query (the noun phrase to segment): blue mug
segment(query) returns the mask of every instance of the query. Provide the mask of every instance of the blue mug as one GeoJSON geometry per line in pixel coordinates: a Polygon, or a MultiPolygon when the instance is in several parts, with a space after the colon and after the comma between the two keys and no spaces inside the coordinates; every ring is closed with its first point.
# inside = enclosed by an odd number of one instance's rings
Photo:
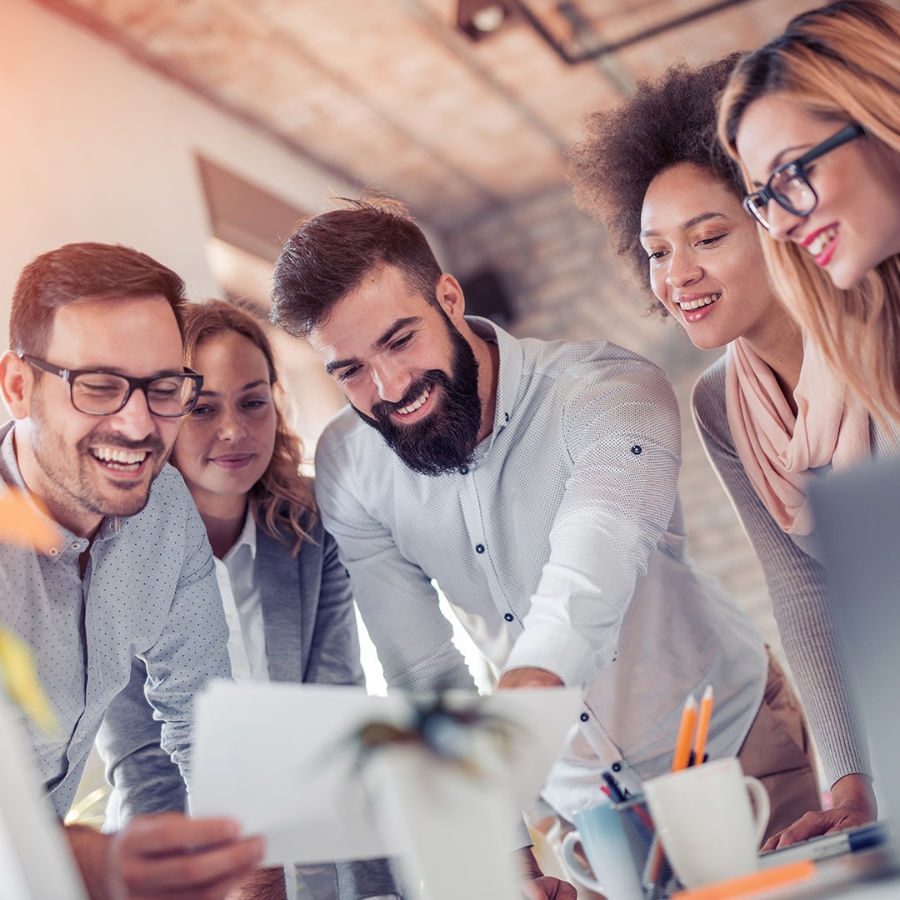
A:
{"type": "Polygon", "coordinates": [[[619,805],[604,803],[583,810],[575,814],[574,818],[577,829],[565,836],[562,845],[562,855],[568,869],[573,878],[582,885],[606,896],[608,900],[644,900],[645,895],[641,883],[631,844],[624,825],[626,815],[632,815],[631,804],[619,805]],[[575,854],[575,845],[580,842],[594,875],[588,872],[575,854]]]}

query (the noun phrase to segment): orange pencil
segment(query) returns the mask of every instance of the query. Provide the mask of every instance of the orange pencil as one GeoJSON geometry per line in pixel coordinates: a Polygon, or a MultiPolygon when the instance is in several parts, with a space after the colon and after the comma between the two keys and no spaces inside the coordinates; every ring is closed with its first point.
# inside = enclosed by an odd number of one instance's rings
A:
{"type": "Polygon", "coordinates": [[[679,771],[687,767],[689,760],[692,740],[697,719],[698,705],[692,693],[686,700],[681,719],[672,766],[672,772],[679,771]]]}
{"type": "MultiPolygon", "coordinates": [[[[679,771],[686,768],[689,762],[691,750],[691,746],[698,714],[698,703],[691,693],[685,703],[683,710],[678,733],[672,767],[673,772],[679,771]]],[[[644,879],[644,888],[654,888],[659,886],[663,867],[664,851],[658,834],[656,834],[648,856],[647,865],[649,877],[644,879]]]]}
{"type": "MultiPolygon", "coordinates": [[[[697,720],[698,706],[693,694],[690,694],[685,702],[680,723],[673,760],[672,768],[673,772],[686,768],[690,759],[691,745],[697,720]]],[[[663,865],[664,851],[657,834],[654,838],[654,843],[649,857],[650,873],[650,884],[655,886],[659,884],[663,865]]]]}
{"type": "Polygon", "coordinates": [[[696,734],[694,742],[693,765],[703,764],[713,704],[713,685],[708,685],[703,694],[700,703],[696,734]]]}

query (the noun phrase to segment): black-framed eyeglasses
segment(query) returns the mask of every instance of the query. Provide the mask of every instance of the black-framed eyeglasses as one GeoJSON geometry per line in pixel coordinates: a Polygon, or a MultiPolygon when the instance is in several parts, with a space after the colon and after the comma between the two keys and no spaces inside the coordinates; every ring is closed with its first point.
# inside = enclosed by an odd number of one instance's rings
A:
{"type": "Polygon", "coordinates": [[[134,378],[120,374],[101,371],[65,369],[26,354],[19,354],[20,358],[36,368],[64,379],[68,384],[70,400],[76,410],[94,416],[113,415],[124,408],[134,390],[141,390],[145,395],[150,413],[162,417],[181,417],[190,412],[197,403],[203,381],[203,376],[187,368],[181,373],[143,378],[134,378]]]}
{"type": "Polygon", "coordinates": [[[775,169],[763,189],[747,194],[743,199],[743,207],[767,230],[772,227],[767,212],[769,200],[773,200],[786,211],[801,217],[809,216],[816,209],[819,199],[807,176],[806,166],[827,153],[865,134],[864,128],[856,123],[851,123],[798,158],[775,169]]]}

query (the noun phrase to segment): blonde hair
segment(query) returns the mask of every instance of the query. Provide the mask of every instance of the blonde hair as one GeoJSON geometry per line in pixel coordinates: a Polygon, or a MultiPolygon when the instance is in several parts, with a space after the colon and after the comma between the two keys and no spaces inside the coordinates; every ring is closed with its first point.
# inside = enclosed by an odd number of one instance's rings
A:
{"type": "Polygon", "coordinates": [[[234,332],[248,339],[262,351],[267,363],[276,417],[276,434],[273,455],[265,471],[249,492],[249,507],[259,527],[272,538],[290,546],[292,555],[296,555],[315,523],[317,516],[314,494],[309,479],[301,474],[303,448],[301,440],[289,426],[286,414],[286,395],[278,382],[273,349],[262,327],[249,313],[221,301],[212,300],[202,304],[188,303],[184,309],[184,340],[185,364],[191,368],[200,345],[222,334],[234,332]]]}
{"type": "MultiPolygon", "coordinates": [[[[865,139],[900,157],[900,12],[876,0],[845,0],[801,15],[790,22],[784,33],[746,57],[733,72],[719,105],[719,137],[730,153],[740,162],[735,143],[740,122],[751,102],[773,94],[795,103],[813,116],[839,123],[857,122],[865,128],[865,139]]],[[[891,256],[869,272],[860,284],[846,291],[836,288],[826,273],[796,243],[765,240],[764,251],[773,282],[785,304],[882,425],[887,425],[886,416],[900,422],[900,255],[891,256]]]]}

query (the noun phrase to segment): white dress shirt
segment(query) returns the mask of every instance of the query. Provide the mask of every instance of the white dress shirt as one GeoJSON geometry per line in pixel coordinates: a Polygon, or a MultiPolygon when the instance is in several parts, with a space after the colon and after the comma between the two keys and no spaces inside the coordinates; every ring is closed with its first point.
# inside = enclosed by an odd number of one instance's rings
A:
{"type": "Polygon", "coordinates": [[[256,523],[252,514],[248,511],[243,529],[236,542],[222,559],[215,558],[216,575],[222,598],[222,602],[230,634],[228,648],[233,677],[237,681],[251,680],[258,681],[269,681],[260,586],[255,564],[257,544],[256,539],[256,523]]]}
{"type": "Polygon", "coordinates": [[[436,579],[481,651],[501,669],[535,665],[557,674],[569,685],[586,685],[583,711],[544,794],[564,816],[599,801],[599,770],[611,767],[624,786],[636,791],[642,779],[668,771],[685,696],[713,683],[717,705],[708,746],[711,757],[736,754],[758,710],[766,681],[767,659],[762,637],[717,582],[695,571],[688,557],[677,488],[681,427],[676,401],[664,373],[648,361],[611,343],[518,340],[485,320],[469,319],[475,332],[499,346],[498,392],[493,432],[479,445],[473,464],[435,478],[408,469],[377,433],[348,408],[331,421],[316,449],[317,496],[325,525],[336,538],[367,627],[377,647],[389,685],[416,691],[472,686],[471,677],[453,644],[430,579],[436,579]]]}

